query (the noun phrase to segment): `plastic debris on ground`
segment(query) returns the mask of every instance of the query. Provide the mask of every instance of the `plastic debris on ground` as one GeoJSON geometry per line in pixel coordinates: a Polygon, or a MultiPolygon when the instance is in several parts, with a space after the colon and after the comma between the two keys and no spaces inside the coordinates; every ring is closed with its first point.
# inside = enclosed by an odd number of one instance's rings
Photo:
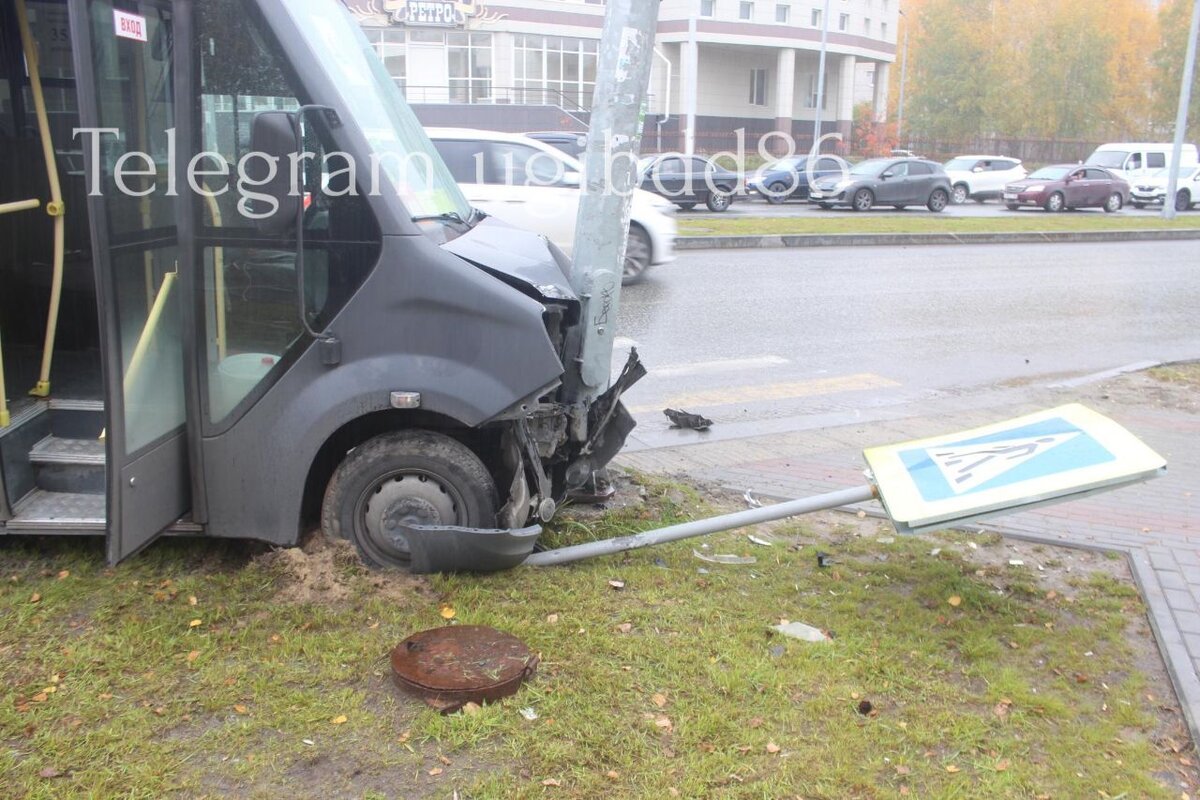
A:
{"type": "Polygon", "coordinates": [[[809,642],[818,643],[831,641],[831,637],[824,630],[798,622],[787,622],[772,626],[772,629],[787,636],[809,642]]]}
{"type": "Polygon", "coordinates": [[[538,715],[534,708],[530,707],[526,707],[519,710],[520,715],[528,721],[534,721],[538,719],[538,715]]]}
{"type": "Polygon", "coordinates": [[[747,538],[749,541],[757,545],[770,547],[774,544],[773,542],[753,535],[748,535],[747,538]]]}
{"type": "Polygon", "coordinates": [[[762,507],[762,502],[755,496],[751,490],[746,490],[743,497],[749,507],[755,508],[762,507]]]}
{"type": "Polygon", "coordinates": [[[693,549],[693,555],[697,558],[710,563],[729,565],[745,565],[757,563],[757,559],[752,556],[739,556],[732,554],[717,554],[707,555],[697,550],[693,549]]]}
{"type": "Polygon", "coordinates": [[[712,426],[713,422],[699,414],[694,414],[684,411],[667,408],[662,411],[672,423],[671,427],[676,428],[690,429],[699,431],[706,430],[712,426]]]}

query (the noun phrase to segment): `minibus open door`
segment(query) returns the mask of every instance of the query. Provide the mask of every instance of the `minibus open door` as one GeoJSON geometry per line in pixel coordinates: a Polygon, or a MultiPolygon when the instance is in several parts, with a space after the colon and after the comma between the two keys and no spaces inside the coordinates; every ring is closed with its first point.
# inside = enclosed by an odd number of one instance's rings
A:
{"type": "Polygon", "coordinates": [[[121,0],[117,8],[111,0],[69,0],[81,127],[75,140],[84,152],[100,325],[106,415],[107,501],[107,558],[112,564],[134,554],[186,514],[191,504],[187,438],[189,398],[185,353],[189,283],[180,274],[177,198],[164,188],[172,171],[177,87],[176,42],[187,42],[169,0],[121,0]]]}

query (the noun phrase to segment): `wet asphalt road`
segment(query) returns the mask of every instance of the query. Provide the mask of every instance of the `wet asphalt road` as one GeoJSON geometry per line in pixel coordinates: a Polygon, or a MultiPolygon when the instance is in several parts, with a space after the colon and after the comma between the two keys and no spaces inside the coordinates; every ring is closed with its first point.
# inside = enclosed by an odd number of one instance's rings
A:
{"type": "Polygon", "coordinates": [[[1047,384],[1144,361],[1168,361],[1200,357],[1200,240],[1174,242],[773,249],[683,252],[675,263],[653,269],[644,283],[623,291],[616,363],[634,343],[651,373],[627,394],[626,401],[640,423],[635,434],[644,445],[680,441],[660,411],[669,406],[703,414],[716,422],[712,433],[732,437],[842,423],[862,418],[928,411],[931,403],[963,404],[1016,387],[1047,384]]]}

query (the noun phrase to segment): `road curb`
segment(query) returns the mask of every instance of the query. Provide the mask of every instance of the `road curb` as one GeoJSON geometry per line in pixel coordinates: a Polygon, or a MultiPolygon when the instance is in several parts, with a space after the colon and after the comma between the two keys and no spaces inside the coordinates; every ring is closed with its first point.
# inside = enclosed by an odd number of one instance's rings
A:
{"type": "Polygon", "coordinates": [[[1109,242],[1120,241],[1160,241],[1200,239],[1200,228],[1194,229],[1153,229],[1126,231],[1019,232],[989,233],[849,234],[792,234],[756,235],[678,236],[675,241],[675,250],[871,246],[1001,244],[1109,242]]]}

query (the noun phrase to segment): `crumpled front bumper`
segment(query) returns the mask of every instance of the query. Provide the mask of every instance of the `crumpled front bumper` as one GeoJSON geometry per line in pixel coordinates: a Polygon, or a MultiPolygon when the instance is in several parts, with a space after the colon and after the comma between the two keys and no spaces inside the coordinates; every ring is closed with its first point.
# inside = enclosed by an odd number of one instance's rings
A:
{"type": "Polygon", "coordinates": [[[392,537],[397,548],[408,550],[411,556],[410,571],[416,574],[465,571],[483,572],[505,570],[519,565],[530,555],[542,531],[540,524],[518,529],[488,529],[447,526],[401,525],[392,537]]]}

